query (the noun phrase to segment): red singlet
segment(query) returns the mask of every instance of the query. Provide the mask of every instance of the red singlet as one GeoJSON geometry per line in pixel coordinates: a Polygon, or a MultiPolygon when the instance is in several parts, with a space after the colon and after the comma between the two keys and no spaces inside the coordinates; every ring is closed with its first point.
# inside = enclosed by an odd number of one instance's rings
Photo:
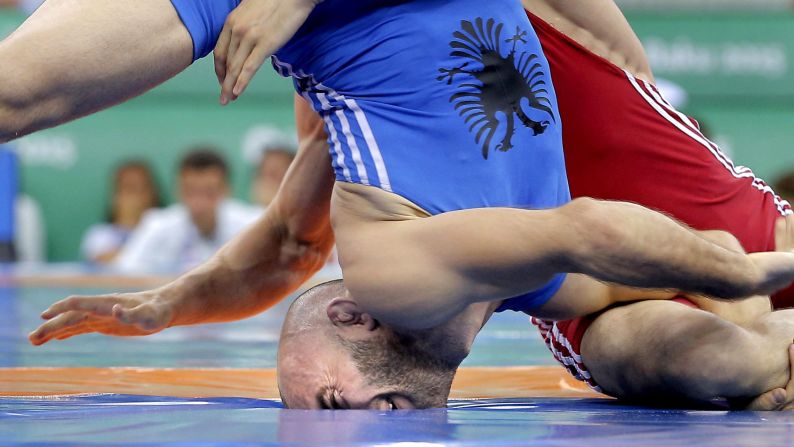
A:
{"type": "MultiPolygon", "coordinates": [[[[677,111],[663,99],[655,87],[596,55],[534,15],[527,13],[541,42],[545,54],[550,64],[563,125],[563,138],[567,172],[572,196],[634,202],[670,215],[696,229],[704,230],[719,229],[733,233],[748,252],[771,251],[775,248],[775,222],[780,217],[792,213],[790,205],[779,197],[748,168],[736,165],[713,143],[702,134],[696,121],[677,111]]],[[[593,317],[561,322],[540,321],[533,319],[556,358],[578,378],[597,388],[580,358],[580,342],[593,317]]],[[[794,306],[790,290],[772,298],[776,307],[794,306]]]]}

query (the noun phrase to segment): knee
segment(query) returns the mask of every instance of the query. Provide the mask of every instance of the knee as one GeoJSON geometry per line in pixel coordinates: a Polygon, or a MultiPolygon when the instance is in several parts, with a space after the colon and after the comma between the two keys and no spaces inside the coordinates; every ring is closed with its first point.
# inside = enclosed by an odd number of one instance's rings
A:
{"type": "Polygon", "coordinates": [[[24,135],[25,131],[30,125],[34,111],[33,106],[34,102],[28,94],[24,93],[27,89],[22,88],[19,83],[13,82],[8,82],[4,79],[0,79],[0,143],[9,141],[24,135]]]}
{"type": "Polygon", "coordinates": [[[53,88],[58,83],[53,74],[39,73],[34,68],[20,68],[20,72],[26,72],[26,76],[15,76],[11,73],[0,73],[0,143],[15,139],[42,128],[49,127],[58,121],[60,117],[65,115],[71,106],[64,95],[53,88]]]}
{"type": "Polygon", "coordinates": [[[5,100],[0,93],[0,143],[4,143],[14,139],[20,136],[22,124],[20,117],[22,113],[15,105],[13,102],[5,100]]]}

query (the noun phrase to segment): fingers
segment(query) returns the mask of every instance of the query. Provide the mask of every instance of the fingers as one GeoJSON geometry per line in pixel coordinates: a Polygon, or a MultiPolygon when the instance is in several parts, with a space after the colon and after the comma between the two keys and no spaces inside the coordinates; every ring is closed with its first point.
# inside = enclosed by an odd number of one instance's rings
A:
{"type": "Polygon", "coordinates": [[[113,305],[118,302],[118,296],[72,296],[55,303],[42,313],[41,317],[48,320],[66,312],[75,311],[89,312],[97,315],[106,316],[110,316],[113,305]]]}
{"type": "Polygon", "coordinates": [[[226,77],[226,70],[228,53],[231,36],[231,25],[227,20],[214,50],[215,71],[219,84],[222,85],[224,80],[226,77]]]}
{"type": "Polygon", "coordinates": [[[794,254],[786,252],[761,252],[748,255],[754,264],[757,270],[753,275],[753,288],[746,295],[768,295],[790,285],[794,279],[794,254]]]}
{"type": "Polygon", "coordinates": [[[777,410],[785,403],[787,396],[787,392],[782,388],[777,388],[763,394],[752,401],[745,409],[748,411],[773,411],[777,410]]]}
{"type": "Polygon", "coordinates": [[[241,40],[239,28],[232,28],[230,35],[230,39],[226,56],[226,61],[225,76],[221,85],[221,95],[220,99],[221,105],[226,105],[234,99],[232,91],[234,84],[234,80],[230,72],[235,63],[236,59],[240,56],[237,55],[241,40]]]}
{"type": "Polygon", "coordinates": [[[76,311],[68,311],[54,317],[42,325],[29,335],[30,342],[34,345],[41,345],[54,339],[63,340],[74,336],[92,332],[98,332],[110,335],[144,335],[153,333],[163,329],[167,326],[170,314],[159,307],[148,304],[143,304],[128,310],[120,304],[115,304],[107,317],[94,315],[86,312],[76,311]]]}
{"type": "Polygon", "coordinates": [[[68,311],[57,316],[51,319],[42,325],[29,335],[29,339],[31,343],[38,346],[58,337],[62,333],[79,324],[86,320],[87,316],[84,312],[68,311]]]}
{"type": "Polygon", "coordinates": [[[56,340],[64,340],[75,336],[93,332],[96,330],[83,327],[71,327],[73,328],[62,330],[52,337],[56,340]]]}
{"type": "Polygon", "coordinates": [[[235,92],[238,79],[242,71],[244,66],[254,48],[257,42],[248,36],[244,36],[235,42],[235,36],[232,39],[232,43],[230,46],[230,54],[227,63],[227,68],[226,77],[222,85],[222,90],[221,97],[227,100],[235,100],[239,95],[235,92]],[[238,45],[235,48],[235,43],[238,45]]]}
{"type": "Polygon", "coordinates": [[[242,95],[259,69],[270,54],[270,51],[260,46],[254,47],[240,72],[233,90],[233,94],[237,97],[242,95]]]}
{"type": "Polygon", "coordinates": [[[777,388],[765,393],[754,400],[746,407],[746,410],[755,411],[759,411],[794,410],[794,343],[788,349],[790,364],[790,378],[785,389],[781,388],[777,388]]]}

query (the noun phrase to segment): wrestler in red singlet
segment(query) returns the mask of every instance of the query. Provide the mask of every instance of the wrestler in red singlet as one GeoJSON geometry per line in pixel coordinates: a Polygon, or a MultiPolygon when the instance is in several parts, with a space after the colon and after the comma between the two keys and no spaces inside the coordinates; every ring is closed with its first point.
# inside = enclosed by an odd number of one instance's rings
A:
{"type": "MultiPolygon", "coordinates": [[[[777,219],[792,212],[790,205],[781,199],[746,167],[737,166],[700,132],[697,122],[677,111],[663,99],[656,88],[591,52],[531,13],[527,13],[541,42],[545,55],[549,60],[563,124],[563,136],[566,164],[572,197],[588,196],[601,199],[634,202],[666,213],[696,229],[705,230],[718,229],[733,233],[748,252],[771,251],[775,249],[775,224],[777,219]]],[[[595,386],[580,358],[580,343],[589,324],[593,321],[593,317],[555,323],[533,319],[556,358],[576,377],[595,386]]],[[[790,292],[772,298],[776,307],[794,307],[790,292]]]]}

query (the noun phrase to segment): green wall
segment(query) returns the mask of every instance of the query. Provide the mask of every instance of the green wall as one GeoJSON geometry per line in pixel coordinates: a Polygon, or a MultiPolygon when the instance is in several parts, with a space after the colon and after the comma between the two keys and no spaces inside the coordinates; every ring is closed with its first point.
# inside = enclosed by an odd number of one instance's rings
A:
{"type": "MultiPolygon", "coordinates": [[[[109,171],[117,162],[133,156],[146,158],[154,164],[167,193],[172,191],[174,166],[182,151],[191,144],[209,142],[222,147],[233,164],[235,196],[247,199],[250,173],[241,156],[241,141],[248,128],[265,123],[292,129],[291,84],[264,67],[249,91],[238,103],[226,108],[217,106],[218,89],[209,59],[196,64],[180,76],[138,99],[88,118],[25,138],[17,143],[23,164],[23,189],[42,203],[48,230],[50,260],[75,260],[81,235],[88,225],[101,219],[107,198],[109,171]]],[[[794,129],[794,14],[777,12],[752,14],[649,14],[629,14],[629,19],[646,46],[656,74],[681,84],[690,94],[688,111],[707,124],[720,142],[724,142],[738,163],[750,166],[760,175],[770,180],[794,163],[794,150],[790,150],[794,129]]],[[[23,19],[19,14],[0,13],[0,36],[9,33],[23,19]]]]}

